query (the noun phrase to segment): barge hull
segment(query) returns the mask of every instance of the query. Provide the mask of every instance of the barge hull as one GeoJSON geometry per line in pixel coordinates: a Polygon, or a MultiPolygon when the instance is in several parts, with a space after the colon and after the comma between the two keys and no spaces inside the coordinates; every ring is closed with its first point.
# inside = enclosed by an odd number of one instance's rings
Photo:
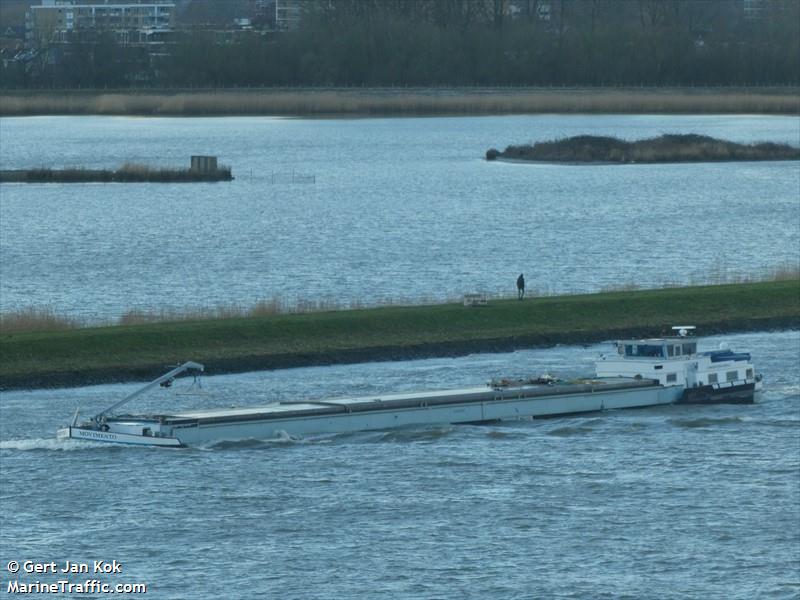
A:
{"type": "Polygon", "coordinates": [[[758,388],[757,382],[749,383],[737,383],[730,384],[706,385],[695,388],[686,389],[681,398],[677,403],[682,404],[750,404],[754,403],[754,395],[758,388]]]}
{"type": "Polygon", "coordinates": [[[110,432],[98,431],[80,427],[68,426],[57,431],[57,438],[67,438],[78,439],[91,442],[164,447],[181,447],[182,445],[178,439],[171,437],[151,437],[138,434],[131,434],[116,432],[110,432]]]}
{"type": "Polygon", "coordinates": [[[288,417],[276,417],[268,413],[250,415],[250,419],[233,422],[210,417],[200,418],[193,422],[183,416],[171,425],[169,420],[165,421],[166,433],[184,445],[199,445],[223,440],[270,439],[285,435],[297,437],[313,434],[345,433],[426,425],[460,424],[516,420],[619,409],[673,404],[680,397],[682,390],[678,388],[666,388],[653,384],[590,392],[481,400],[477,402],[459,402],[436,405],[423,401],[414,406],[384,406],[378,409],[348,412],[331,407],[324,413],[311,409],[306,417],[298,410],[288,417]]]}

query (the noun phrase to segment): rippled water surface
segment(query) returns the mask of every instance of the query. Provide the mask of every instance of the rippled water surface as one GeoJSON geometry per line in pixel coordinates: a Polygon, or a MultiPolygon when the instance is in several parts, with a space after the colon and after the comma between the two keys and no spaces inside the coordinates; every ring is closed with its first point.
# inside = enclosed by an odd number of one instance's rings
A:
{"type": "MultiPolygon", "coordinates": [[[[87,415],[135,389],[136,385],[110,385],[71,390],[3,392],[0,425],[1,490],[0,566],[11,560],[65,561],[119,560],[124,574],[100,579],[107,582],[147,582],[149,598],[614,598],[705,599],[798,598],[800,583],[800,333],[793,331],[722,336],[704,340],[700,349],[714,349],[721,343],[751,351],[767,385],[754,406],[674,406],[483,426],[450,426],[240,443],[186,450],[153,450],[55,441],[54,433],[80,403],[87,415]]],[[[593,358],[607,347],[566,347],[446,359],[300,369],[205,378],[202,395],[187,396],[184,382],[142,399],[138,409],[256,404],[277,398],[308,398],[457,386],[482,382],[497,376],[538,374],[546,370],[567,377],[591,371],[593,358]]],[[[26,580],[55,581],[51,575],[38,575],[26,580]]]]}
{"type": "MultiPolygon", "coordinates": [[[[135,385],[5,392],[0,398],[0,588],[6,593],[8,561],[120,561],[124,574],[98,577],[105,582],[147,583],[147,598],[752,598],[800,598],[800,334],[796,331],[725,336],[706,340],[707,350],[723,343],[752,352],[767,387],[753,406],[668,407],[485,426],[453,426],[243,442],[174,452],[55,441],[54,430],[69,420],[77,404],[89,415],[135,389],[135,385]]],[[[481,160],[487,148],[583,133],[639,138],[666,133],[696,132],[739,141],[800,142],[800,119],[784,117],[730,116],[557,116],[322,120],[253,118],[173,119],[50,117],[0,120],[0,167],[114,167],[128,161],[181,167],[191,154],[215,154],[234,169],[233,183],[178,185],[0,185],[0,311],[41,305],[90,320],[111,320],[129,309],[177,310],[262,300],[359,302],[450,297],[474,290],[505,292],[522,270],[537,292],[585,291],[624,284],[706,281],[796,264],[800,236],[799,163],[594,166],[501,164],[481,160]],[[313,184],[285,183],[292,171],[316,176],[313,184]]],[[[450,387],[547,371],[566,377],[589,373],[600,346],[206,377],[200,395],[179,386],[140,399],[140,410],[260,404],[276,399],[314,398],[450,387]]],[[[20,581],[56,582],[52,575],[25,575],[20,581]]]]}
{"type": "Polygon", "coordinates": [[[0,187],[0,310],[42,305],[90,320],[110,320],[130,309],[176,311],[277,299],[290,305],[321,301],[341,304],[450,298],[472,291],[513,293],[517,273],[524,272],[537,293],[595,290],[610,286],[717,281],[730,276],[759,276],[775,268],[797,263],[800,240],[800,165],[796,162],[581,166],[489,163],[482,159],[487,148],[587,133],[635,139],[667,133],[695,132],[742,142],[770,141],[800,144],[800,119],[793,117],[741,116],[546,116],[318,120],[265,118],[177,118],[47,117],[0,119],[0,167],[9,168],[77,166],[115,168],[127,162],[186,167],[191,154],[213,154],[232,167],[236,180],[226,184],[7,184],[0,187]],[[314,184],[285,183],[292,173],[314,175],[314,184]]]}

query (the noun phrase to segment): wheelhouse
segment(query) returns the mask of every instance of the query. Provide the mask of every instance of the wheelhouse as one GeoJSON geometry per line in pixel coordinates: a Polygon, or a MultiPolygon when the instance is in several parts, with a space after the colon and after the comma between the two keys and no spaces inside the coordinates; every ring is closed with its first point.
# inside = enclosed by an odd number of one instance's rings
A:
{"type": "Polygon", "coordinates": [[[697,353],[697,343],[694,341],[688,341],[683,338],[666,338],[668,339],[649,340],[645,340],[638,342],[623,342],[618,345],[618,353],[627,358],[672,358],[684,356],[688,357],[697,353]]]}

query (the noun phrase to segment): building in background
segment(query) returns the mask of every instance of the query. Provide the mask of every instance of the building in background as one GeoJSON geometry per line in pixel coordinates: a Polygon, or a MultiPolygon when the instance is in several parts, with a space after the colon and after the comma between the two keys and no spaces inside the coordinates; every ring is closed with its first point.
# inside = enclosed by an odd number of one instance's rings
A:
{"type": "Polygon", "coordinates": [[[175,22],[175,4],[170,2],[139,2],[131,0],[123,3],[115,3],[87,0],[41,0],[41,5],[33,5],[26,16],[27,42],[30,46],[39,47],[53,43],[69,43],[72,39],[88,32],[96,33],[101,32],[113,34],[119,43],[124,44],[148,43],[155,39],[163,39],[164,33],[173,30],[175,22]]]}
{"type": "Polygon", "coordinates": [[[763,0],[742,0],[744,17],[749,20],[761,18],[764,10],[764,4],[763,0]]]}
{"type": "Polygon", "coordinates": [[[276,30],[281,31],[289,31],[298,29],[301,17],[301,0],[275,0],[275,16],[276,30]]]}
{"type": "Polygon", "coordinates": [[[134,0],[121,1],[107,0],[40,0],[39,4],[31,5],[25,16],[27,50],[14,59],[20,63],[17,70],[24,69],[30,81],[44,77],[56,82],[67,81],[75,85],[98,85],[99,80],[110,85],[146,84],[158,77],[162,63],[171,54],[170,46],[174,44],[176,10],[174,2],[134,0]]]}

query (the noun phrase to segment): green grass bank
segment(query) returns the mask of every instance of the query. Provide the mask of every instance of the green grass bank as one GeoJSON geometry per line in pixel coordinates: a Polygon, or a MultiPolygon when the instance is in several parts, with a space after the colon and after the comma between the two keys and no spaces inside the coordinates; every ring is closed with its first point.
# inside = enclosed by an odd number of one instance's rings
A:
{"type": "Polygon", "coordinates": [[[484,307],[465,307],[459,304],[377,308],[243,318],[74,329],[58,331],[0,335],[0,389],[58,387],[147,379],[162,373],[165,366],[191,359],[204,363],[210,374],[325,364],[457,355],[568,343],[588,343],[627,336],[658,335],[674,324],[697,324],[700,334],[800,327],[800,280],[794,280],[662,289],[495,301],[484,307]]]}
{"type": "Polygon", "coordinates": [[[598,87],[590,88],[457,88],[279,88],[115,91],[103,90],[7,90],[0,92],[0,116],[67,115],[188,116],[270,115],[331,117],[364,116],[465,115],[567,113],[635,114],[800,114],[800,91],[797,87],[703,88],[669,88],[657,87],[623,88],[598,87]]]}

